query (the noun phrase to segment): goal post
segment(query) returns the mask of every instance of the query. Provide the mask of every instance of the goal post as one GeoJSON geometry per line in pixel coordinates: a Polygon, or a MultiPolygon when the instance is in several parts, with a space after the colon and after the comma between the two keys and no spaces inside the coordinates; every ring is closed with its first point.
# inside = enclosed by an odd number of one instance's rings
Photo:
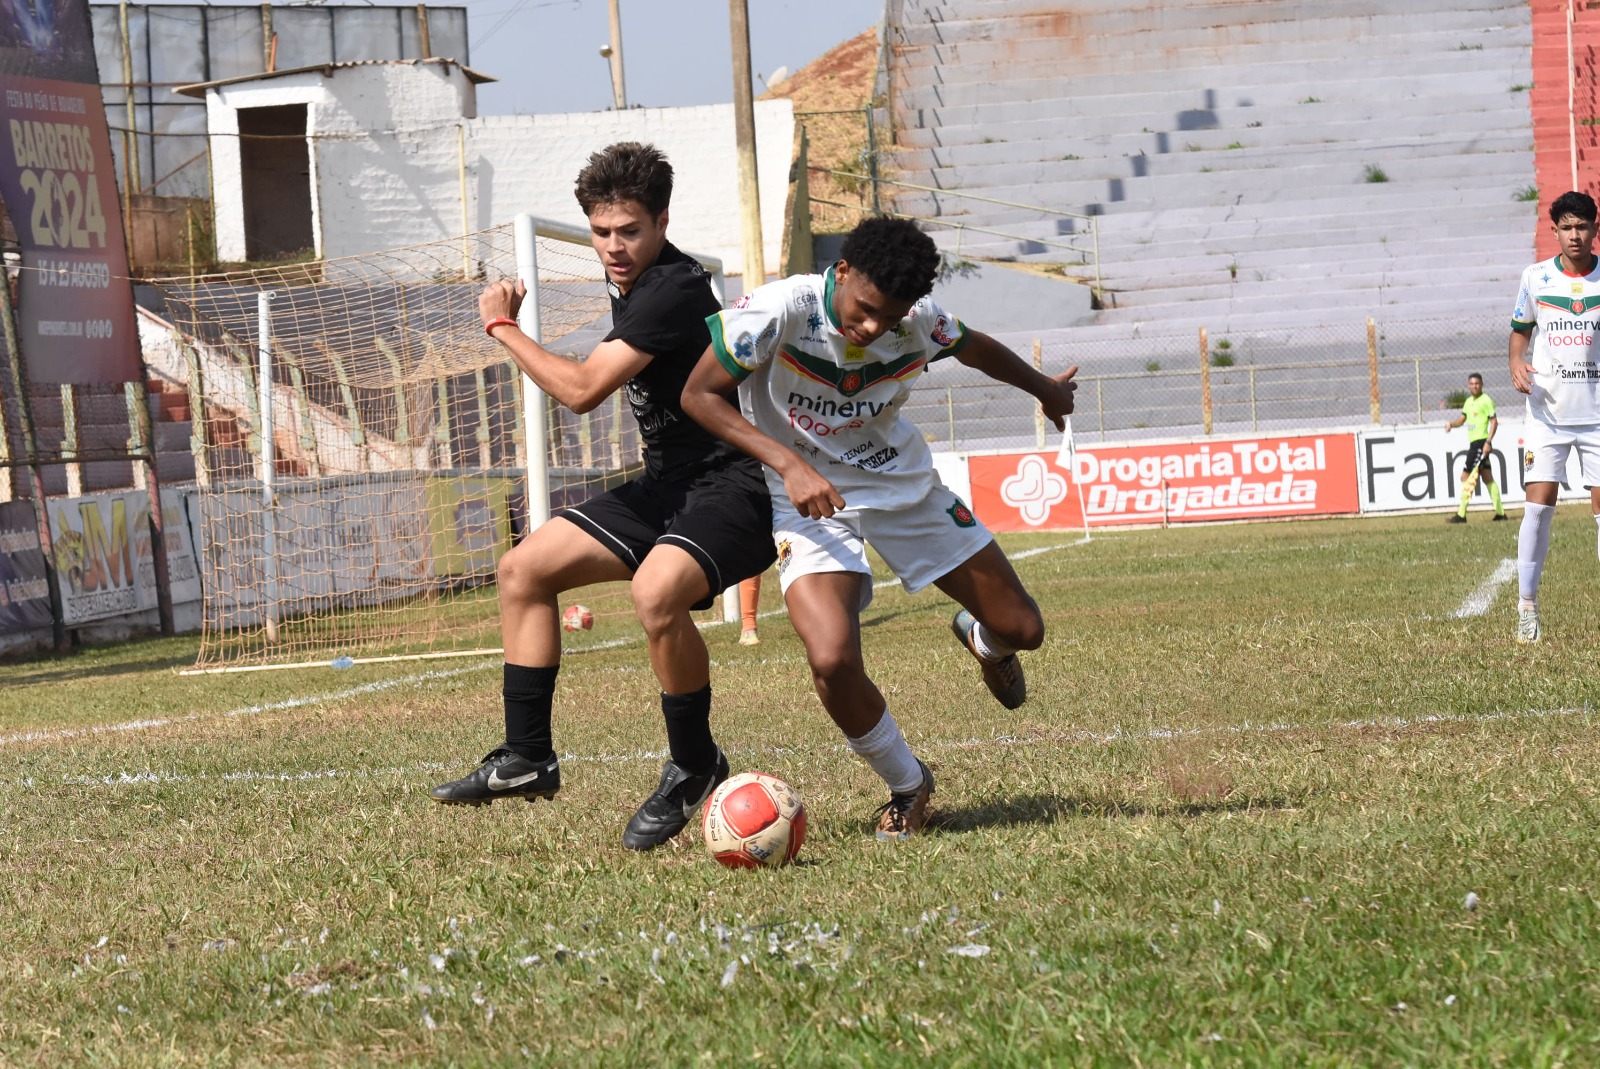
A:
{"type": "MultiPolygon", "coordinates": [[[[204,597],[200,654],[193,672],[490,654],[500,649],[494,569],[501,554],[559,509],[619,484],[642,469],[638,431],[622,393],[582,416],[553,404],[481,329],[477,295],[493,279],[519,277],[528,285],[518,323],[551,351],[576,359],[587,354],[608,330],[610,297],[586,229],[523,215],[512,223],[444,241],[331,260],[275,265],[230,274],[153,280],[165,299],[177,368],[196,398],[193,437],[197,478],[187,497],[199,549],[204,597]]],[[[637,627],[624,583],[578,593],[608,628],[637,627]]],[[[697,256],[713,272],[721,298],[721,263],[697,256]]]]}

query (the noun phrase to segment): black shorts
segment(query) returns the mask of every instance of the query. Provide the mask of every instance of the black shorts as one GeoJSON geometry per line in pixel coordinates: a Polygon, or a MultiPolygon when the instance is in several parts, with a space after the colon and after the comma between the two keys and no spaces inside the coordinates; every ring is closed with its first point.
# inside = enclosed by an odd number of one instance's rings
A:
{"type": "Polygon", "coordinates": [[[771,501],[759,463],[746,457],[681,481],[645,475],[555,515],[572,522],[609,549],[634,572],[656,544],[669,544],[687,551],[700,565],[708,580],[710,594],[691,608],[708,609],[719,592],[767,569],[776,558],[771,522],[771,501]]]}
{"type": "Polygon", "coordinates": [[[1470,475],[1481,468],[1481,475],[1487,478],[1489,482],[1493,482],[1493,471],[1491,462],[1492,452],[1485,450],[1487,439],[1479,439],[1470,443],[1463,465],[1463,476],[1470,475]]]}

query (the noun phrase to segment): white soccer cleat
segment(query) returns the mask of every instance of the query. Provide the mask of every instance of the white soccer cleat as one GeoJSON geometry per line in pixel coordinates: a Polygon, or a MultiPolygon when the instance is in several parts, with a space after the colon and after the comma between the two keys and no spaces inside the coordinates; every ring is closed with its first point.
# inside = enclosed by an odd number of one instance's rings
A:
{"type": "Polygon", "coordinates": [[[1518,623],[1516,641],[1520,644],[1536,644],[1542,639],[1542,627],[1537,607],[1531,608],[1520,608],[1518,612],[1518,623]]]}

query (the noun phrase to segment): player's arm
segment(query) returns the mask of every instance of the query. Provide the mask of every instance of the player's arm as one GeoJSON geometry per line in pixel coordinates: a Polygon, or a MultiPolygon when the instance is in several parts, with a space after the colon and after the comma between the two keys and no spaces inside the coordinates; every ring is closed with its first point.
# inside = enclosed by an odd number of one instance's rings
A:
{"type": "Polygon", "coordinates": [[[1492,443],[1498,429],[1498,416],[1491,416],[1488,422],[1487,429],[1487,436],[1485,442],[1485,454],[1492,447],[1492,443]]]}
{"type": "Polygon", "coordinates": [[[785,492],[800,514],[816,519],[830,517],[845,505],[843,497],[825,477],[795,452],[752,425],[730,401],[739,381],[719,362],[714,345],[708,348],[688,378],[681,399],[684,412],[715,436],[739,449],[778,473],[784,482],[785,492]]]}
{"type": "Polygon", "coordinates": [[[1464,424],[1466,420],[1466,415],[1464,411],[1456,418],[1447,423],[1447,429],[1454,429],[1464,424]]]}
{"type": "Polygon", "coordinates": [[[1062,375],[1050,377],[1035,369],[1011,350],[990,336],[967,327],[961,347],[954,354],[957,360],[997,381],[1017,387],[1038,399],[1045,415],[1061,430],[1065,427],[1064,418],[1074,411],[1074,395],[1077,385],[1073,379],[1079,369],[1075,365],[1062,375]]]}
{"type": "Polygon", "coordinates": [[[1531,325],[1524,329],[1521,324],[1514,324],[1510,337],[1508,357],[1510,374],[1514,388],[1520,393],[1530,394],[1532,390],[1534,369],[1525,359],[1531,341],[1532,329],[1531,325]]]}
{"type": "MultiPolygon", "coordinates": [[[[574,361],[550,352],[524,333],[513,323],[500,323],[490,330],[491,336],[505,346],[515,363],[545,392],[564,406],[579,414],[591,411],[647,365],[654,357],[619,339],[603,342],[583,361],[574,361]]],[[[507,280],[491,284],[479,295],[480,316],[486,327],[497,319],[514,319],[526,291],[524,283],[507,280]]]]}

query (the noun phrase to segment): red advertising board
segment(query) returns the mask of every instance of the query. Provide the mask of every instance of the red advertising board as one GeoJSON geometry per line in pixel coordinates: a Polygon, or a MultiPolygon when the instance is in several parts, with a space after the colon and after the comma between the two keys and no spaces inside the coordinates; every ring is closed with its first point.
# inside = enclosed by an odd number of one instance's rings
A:
{"type": "Polygon", "coordinates": [[[21,345],[33,382],[81,384],[140,380],[141,362],[114,164],[100,91],[85,0],[34,5],[14,0],[0,0],[0,192],[23,249],[20,303],[21,345]]]}
{"type": "Polygon", "coordinates": [[[969,457],[972,506],[984,523],[995,532],[1082,528],[1086,511],[1090,526],[1250,519],[1354,513],[1359,509],[1355,440],[1352,434],[1289,436],[1079,449],[1069,471],[1057,455],[1038,452],[969,457]]]}

